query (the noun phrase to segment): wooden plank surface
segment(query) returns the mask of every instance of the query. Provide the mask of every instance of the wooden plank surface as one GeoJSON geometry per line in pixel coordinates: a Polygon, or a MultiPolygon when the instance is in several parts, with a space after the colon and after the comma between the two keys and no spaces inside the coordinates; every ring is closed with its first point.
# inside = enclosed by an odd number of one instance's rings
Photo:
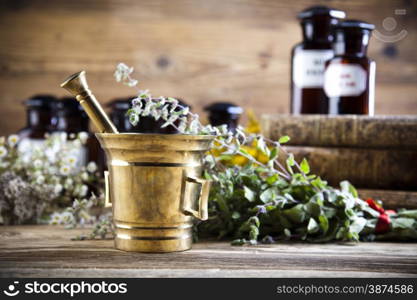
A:
{"type": "Polygon", "coordinates": [[[131,253],[114,250],[112,240],[100,241],[71,241],[71,237],[86,230],[67,230],[61,227],[43,226],[0,226],[0,277],[23,277],[27,276],[34,277],[158,277],[389,277],[417,277],[417,243],[352,243],[324,244],[282,243],[271,245],[237,247],[225,242],[202,242],[195,244],[192,250],[178,253],[156,254],[131,253]]]}
{"type": "Polygon", "coordinates": [[[0,6],[0,134],[9,134],[23,127],[25,116],[20,101],[36,93],[50,93],[58,95],[66,95],[59,85],[67,75],[86,68],[91,88],[102,103],[117,97],[130,95],[132,90],[115,83],[112,74],[116,63],[123,61],[136,67],[142,88],[148,88],[156,94],[183,98],[200,113],[204,105],[216,100],[231,100],[247,108],[254,108],[256,113],[289,112],[290,49],[301,40],[301,30],[296,17],[297,13],[310,5],[323,4],[345,10],[350,18],[361,19],[371,22],[383,33],[382,22],[387,17],[395,17],[397,27],[394,34],[404,29],[408,32],[406,38],[394,44],[385,43],[372,37],[368,55],[377,61],[376,110],[377,114],[412,114],[417,112],[417,60],[415,54],[417,35],[417,1],[343,0],[332,1],[316,0],[286,1],[282,0],[237,0],[233,1],[215,0],[106,0],[65,0],[43,1],[2,0],[0,6]],[[406,15],[394,15],[394,9],[406,9],[406,15]]]}

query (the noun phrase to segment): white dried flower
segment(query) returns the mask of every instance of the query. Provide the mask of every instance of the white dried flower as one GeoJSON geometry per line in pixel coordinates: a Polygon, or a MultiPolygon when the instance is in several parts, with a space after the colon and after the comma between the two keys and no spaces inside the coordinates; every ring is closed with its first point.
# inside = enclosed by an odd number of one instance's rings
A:
{"type": "Polygon", "coordinates": [[[66,165],[62,165],[64,166],[61,166],[60,170],[60,174],[64,176],[65,176],[69,175],[71,170],[70,166],[66,165]]]}
{"type": "Polygon", "coordinates": [[[2,158],[6,156],[7,156],[8,152],[6,148],[7,147],[1,146],[0,147],[0,158],[2,158]]]}
{"type": "Polygon", "coordinates": [[[56,184],[54,187],[54,193],[57,194],[61,193],[62,189],[63,191],[63,186],[60,184],[56,184]]]}
{"type": "MultiPolygon", "coordinates": [[[[84,197],[86,196],[88,191],[88,187],[85,185],[77,185],[74,192],[76,196],[84,197]]],[[[75,205],[79,202],[74,202],[74,206],[75,205]]]]}
{"type": "Polygon", "coordinates": [[[145,105],[145,107],[142,112],[141,115],[144,116],[148,116],[151,112],[151,111],[153,108],[155,106],[153,101],[152,100],[148,100],[145,105]]]}
{"type": "Polygon", "coordinates": [[[36,159],[33,164],[34,168],[38,169],[42,167],[43,165],[42,161],[38,159],[36,159]]]}
{"type": "Polygon", "coordinates": [[[36,178],[36,183],[40,185],[44,183],[45,181],[45,177],[44,176],[40,176],[36,178]]]}
{"type": "Polygon", "coordinates": [[[138,107],[141,108],[142,106],[142,102],[140,98],[135,98],[133,99],[132,100],[132,106],[136,108],[138,107]]]}
{"type": "Polygon", "coordinates": [[[12,147],[16,145],[19,140],[19,139],[18,135],[10,135],[8,138],[8,144],[12,147]]]}
{"type": "Polygon", "coordinates": [[[68,164],[73,167],[76,166],[78,159],[75,155],[71,155],[67,157],[64,160],[64,162],[68,164]]]}
{"type": "Polygon", "coordinates": [[[82,142],[78,139],[74,140],[73,140],[71,144],[72,147],[76,149],[78,149],[82,147],[82,142]]]}
{"type": "Polygon", "coordinates": [[[95,162],[90,162],[88,163],[86,168],[88,172],[93,173],[97,171],[97,166],[95,162]]]}
{"type": "Polygon", "coordinates": [[[87,181],[89,178],[89,174],[86,172],[82,172],[80,176],[83,181],[87,181]]]}
{"type": "Polygon", "coordinates": [[[87,142],[87,141],[89,137],[88,133],[86,132],[80,132],[78,133],[78,137],[83,145],[84,144],[87,142]]]}
{"type": "Polygon", "coordinates": [[[136,86],[138,82],[137,80],[131,78],[130,75],[134,70],[134,68],[133,67],[129,67],[125,64],[123,63],[119,63],[116,68],[114,75],[115,78],[117,82],[121,82],[131,87],[136,86]]]}
{"type": "Polygon", "coordinates": [[[68,134],[65,132],[61,132],[57,134],[58,138],[58,142],[63,143],[65,143],[66,142],[68,138],[68,134]]]}
{"type": "Polygon", "coordinates": [[[137,114],[133,113],[132,112],[129,116],[129,122],[134,126],[136,126],[138,124],[139,120],[139,116],[137,114]]]}

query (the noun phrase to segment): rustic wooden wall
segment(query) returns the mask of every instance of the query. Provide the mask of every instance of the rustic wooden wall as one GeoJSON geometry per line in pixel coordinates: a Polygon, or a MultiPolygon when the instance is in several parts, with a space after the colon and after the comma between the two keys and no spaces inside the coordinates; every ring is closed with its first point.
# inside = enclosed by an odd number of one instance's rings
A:
{"type": "Polygon", "coordinates": [[[257,112],[289,112],[289,66],[290,48],[301,39],[300,28],[295,18],[296,13],[310,5],[320,3],[346,10],[349,17],[362,19],[375,23],[382,32],[382,22],[386,16],[394,16],[394,9],[402,8],[407,10],[406,16],[395,16],[399,28],[408,30],[408,37],[394,44],[387,44],[373,38],[369,53],[377,62],[377,97],[376,110],[378,114],[417,114],[417,59],[416,55],[417,27],[417,1],[377,0],[322,1],[304,0],[297,1],[269,0],[59,0],[54,1],[38,0],[1,0],[0,8],[0,134],[12,133],[24,125],[24,111],[20,101],[36,93],[66,94],[58,85],[67,75],[86,68],[91,87],[102,103],[114,97],[132,94],[131,90],[115,83],[112,76],[115,64],[121,61],[136,67],[143,88],[150,88],[155,94],[182,97],[197,109],[213,100],[230,99],[248,108],[252,107],[257,112]]]}

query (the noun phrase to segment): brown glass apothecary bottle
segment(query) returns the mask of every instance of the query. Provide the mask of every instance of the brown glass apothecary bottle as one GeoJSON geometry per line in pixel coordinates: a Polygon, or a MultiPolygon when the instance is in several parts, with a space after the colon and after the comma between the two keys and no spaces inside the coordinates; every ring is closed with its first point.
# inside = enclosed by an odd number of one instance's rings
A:
{"type": "Polygon", "coordinates": [[[323,89],[324,65],[327,60],[331,59],[334,55],[332,45],[333,38],[332,31],[332,26],[336,25],[340,19],[345,17],[345,12],[322,6],[313,6],[301,12],[298,16],[301,23],[303,35],[303,41],[295,46],[292,50],[291,67],[291,113],[296,114],[328,114],[328,100],[323,89]]]}
{"type": "Polygon", "coordinates": [[[36,95],[25,101],[26,108],[26,112],[27,120],[25,128],[18,131],[18,134],[20,139],[19,146],[18,146],[20,150],[27,150],[37,145],[42,144],[45,138],[45,134],[50,133],[52,129],[53,108],[56,100],[55,96],[47,95],[36,95]]]}
{"type": "Polygon", "coordinates": [[[229,102],[214,102],[203,109],[209,113],[208,117],[210,124],[214,126],[227,125],[228,130],[234,132],[238,126],[239,119],[244,110],[241,107],[229,102]]]}
{"type": "Polygon", "coordinates": [[[64,97],[55,102],[52,123],[52,134],[62,132],[67,134],[69,140],[73,140],[79,133],[83,132],[89,134],[85,145],[83,145],[78,153],[76,153],[78,159],[81,166],[85,165],[91,161],[95,162],[98,166],[99,171],[103,170],[104,164],[104,155],[96,138],[93,134],[89,132],[89,119],[83,108],[75,98],[71,97],[64,97]]]}
{"type": "Polygon", "coordinates": [[[334,44],[335,57],[326,63],[324,88],[329,101],[329,114],[357,114],[374,115],[374,109],[375,71],[375,62],[367,57],[367,48],[374,25],[362,21],[352,20],[347,20],[340,23],[335,27],[334,32],[335,39],[334,44]]]}

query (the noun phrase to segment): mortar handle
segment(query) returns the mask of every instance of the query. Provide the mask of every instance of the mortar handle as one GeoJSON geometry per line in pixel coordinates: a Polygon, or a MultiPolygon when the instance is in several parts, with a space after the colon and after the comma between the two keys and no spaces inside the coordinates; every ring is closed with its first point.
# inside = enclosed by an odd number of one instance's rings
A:
{"type": "Polygon", "coordinates": [[[200,178],[193,177],[191,176],[187,176],[186,181],[186,185],[191,184],[195,184],[199,185],[199,192],[198,196],[199,206],[198,212],[190,207],[184,208],[184,212],[189,215],[191,215],[198,219],[203,220],[203,221],[208,219],[208,200],[211,183],[211,181],[200,178]]]}
{"type": "Polygon", "coordinates": [[[104,171],[105,189],[105,207],[112,207],[112,203],[110,193],[110,184],[109,179],[110,181],[109,175],[109,171],[104,171]]]}

